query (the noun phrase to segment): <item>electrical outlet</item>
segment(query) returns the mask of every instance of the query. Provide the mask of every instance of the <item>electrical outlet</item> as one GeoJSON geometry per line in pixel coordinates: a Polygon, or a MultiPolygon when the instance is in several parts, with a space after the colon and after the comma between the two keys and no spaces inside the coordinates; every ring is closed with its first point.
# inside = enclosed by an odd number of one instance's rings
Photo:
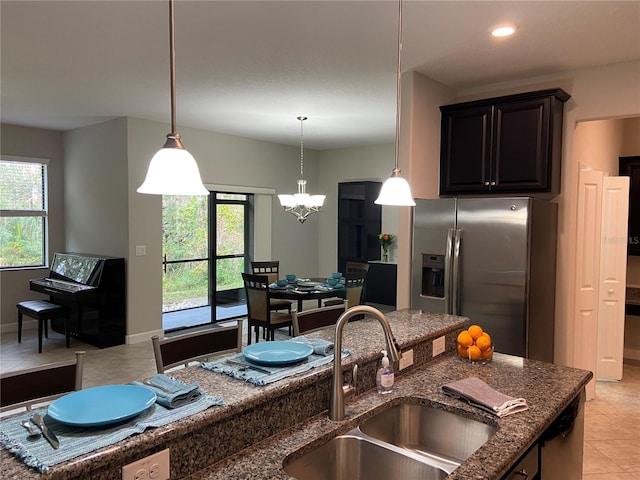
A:
{"type": "Polygon", "coordinates": [[[411,350],[404,351],[401,353],[401,357],[399,361],[399,369],[401,370],[410,366],[413,365],[414,361],[413,356],[413,349],[409,349],[411,350]]]}
{"type": "Polygon", "coordinates": [[[432,356],[434,357],[444,352],[445,350],[445,336],[441,336],[433,341],[433,351],[432,356]]]}
{"type": "Polygon", "coordinates": [[[135,255],[138,256],[145,256],[146,254],[146,245],[136,245],[135,250],[135,255]]]}
{"type": "Polygon", "coordinates": [[[169,480],[170,476],[170,450],[166,449],[156,453],[135,462],[129,464],[122,467],[122,480],[169,480]]]}

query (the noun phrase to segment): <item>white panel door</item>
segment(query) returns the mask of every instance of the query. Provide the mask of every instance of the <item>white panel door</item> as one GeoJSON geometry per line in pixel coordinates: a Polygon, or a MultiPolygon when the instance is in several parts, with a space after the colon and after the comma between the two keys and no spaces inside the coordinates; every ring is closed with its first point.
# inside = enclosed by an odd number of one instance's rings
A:
{"type": "Polygon", "coordinates": [[[600,283],[597,346],[597,379],[614,380],[622,380],[623,364],[626,272],[627,264],[627,241],[629,194],[629,177],[605,177],[603,183],[602,215],[600,257],[600,283]]]}
{"type": "MultiPolygon", "coordinates": [[[[598,307],[600,279],[599,268],[600,263],[601,215],[603,172],[580,170],[579,177],[577,216],[576,275],[574,333],[574,367],[581,368],[595,373],[597,368],[596,352],[597,348],[598,318],[598,307]]],[[[595,383],[592,379],[586,387],[587,400],[595,397],[595,383]]]]}

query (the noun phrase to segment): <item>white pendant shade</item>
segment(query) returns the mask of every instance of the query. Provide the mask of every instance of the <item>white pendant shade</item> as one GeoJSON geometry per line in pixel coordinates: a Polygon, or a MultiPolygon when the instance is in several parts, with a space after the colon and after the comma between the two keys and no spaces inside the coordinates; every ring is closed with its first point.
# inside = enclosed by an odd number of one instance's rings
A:
{"type": "Polygon", "coordinates": [[[202,182],[197,164],[194,158],[187,150],[178,148],[162,148],[152,158],[143,184],[136,190],[140,193],[147,194],[174,195],[209,195],[208,191],[202,182]]]}
{"type": "Polygon", "coordinates": [[[374,204],[392,206],[415,206],[416,204],[412,196],[409,184],[405,179],[400,176],[400,171],[395,168],[391,176],[383,184],[379,195],[374,204]]]}

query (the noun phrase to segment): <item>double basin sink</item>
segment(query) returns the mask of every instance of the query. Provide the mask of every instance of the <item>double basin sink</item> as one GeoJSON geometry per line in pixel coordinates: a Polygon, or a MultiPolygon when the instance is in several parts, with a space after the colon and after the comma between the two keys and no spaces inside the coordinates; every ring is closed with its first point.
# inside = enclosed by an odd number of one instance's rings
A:
{"type": "Polygon", "coordinates": [[[352,480],[378,478],[418,478],[426,480],[442,480],[486,442],[497,431],[496,427],[456,414],[425,405],[401,402],[362,422],[359,426],[347,433],[336,437],[299,458],[294,454],[284,459],[284,470],[288,475],[301,480],[347,479],[352,480]]]}

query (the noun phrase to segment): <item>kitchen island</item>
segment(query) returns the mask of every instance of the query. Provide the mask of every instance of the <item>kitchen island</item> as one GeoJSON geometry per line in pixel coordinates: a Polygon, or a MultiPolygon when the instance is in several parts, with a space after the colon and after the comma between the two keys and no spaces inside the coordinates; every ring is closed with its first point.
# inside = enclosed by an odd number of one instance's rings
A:
{"type": "MultiPolygon", "coordinates": [[[[53,467],[42,475],[30,469],[4,450],[0,466],[4,478],[27,479],[49,478],[54,479],[91,478],[96,480],[121,478],[120,467],[166,448],[170,449],[172,479],[185,478],[190,480],[288,478],[282,467],[286,457],[294,458],[310,448],[352,428],[360,421],[394,402],[409,401],[423,403],[471,417],[498,427],[493,437],[447,478],[454,479],[500,479],[535,442],[540,435],[582,390],[591,377],[590,372],[498,354],[489,365],[474,365],[463,362],[455,356],[456,336],[468,320],[462,317],[403,310],[387,314],[396,338],[403,351],[413,350],[414,365],[398,372],[394,393],[382,396],[375,392],[375,372],[384,343],[383,333],[377,322],[367,319],[349,323],[344,330],[344,346],[353,353],[342,361],[346,379],[355,364],[359,366],[358,395],[347,402],[345,420],[339,423],[328,420],[327,413],[332,364],[259,388],[197,367],[174,371],[170,375],[186,382],[198,381],[206,393],[223,398],[224,406],[212,408],[167,426],[149,430],[108,447],[53,467]],[[443,384],[472,375],[479,377],[504,394],[526,397],[530,410],[500,419],[443,394],[441,388],[443,384]],[[434,357],[433,340],[445,336],[445,349],[434,357]]],[[[332,340],[333,330],[326,330],[307,335],[332,340]]]]}

